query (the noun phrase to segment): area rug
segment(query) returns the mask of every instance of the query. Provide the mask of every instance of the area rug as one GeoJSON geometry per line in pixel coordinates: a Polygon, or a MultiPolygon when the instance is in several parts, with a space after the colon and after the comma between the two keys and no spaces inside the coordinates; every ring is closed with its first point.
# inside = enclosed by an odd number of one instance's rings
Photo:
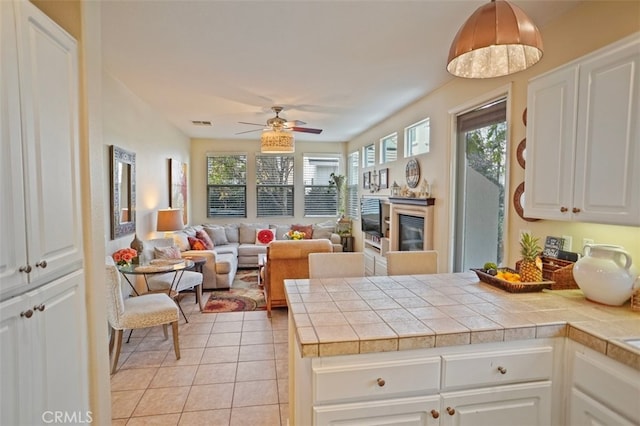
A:
{"type": "Polygon", "coordinates": [[[215,290],[211,292],[202,312],[209,313],[233,312],[244,311],[250,311],[266,309],[266,303],[263,291],[258,285],[257,269],[242,269],[238,270],[230,290],[215,290]]]}

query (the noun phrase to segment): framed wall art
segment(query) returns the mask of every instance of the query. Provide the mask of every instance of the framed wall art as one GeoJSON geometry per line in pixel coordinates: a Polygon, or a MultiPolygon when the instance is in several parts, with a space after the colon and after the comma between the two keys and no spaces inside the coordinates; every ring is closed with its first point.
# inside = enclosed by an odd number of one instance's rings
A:
{"type": "Polygon", "coordinates": [[[187,164],[173,159],[169,159],[170,171],[170,208],[180,208],[183,212],[183,224],[188,224],[188,205],[187,201],[188,191],[187,176],[188,166],[187,164]]]}
{"type": "Polygon", "coordinates": [[[379,188],[382,189],[387,189],[389,186],[389,170],[388,168],[384,168],[379,171],[379,188]]]}
{"type": "Polygon", "coordinates": [[[363,174],[363,181],[362,179],[363,184],[362,185],[363,189],[368,189],[370,188],[371,176],[371,172],[366,172],[364,173],[363,174]]]}

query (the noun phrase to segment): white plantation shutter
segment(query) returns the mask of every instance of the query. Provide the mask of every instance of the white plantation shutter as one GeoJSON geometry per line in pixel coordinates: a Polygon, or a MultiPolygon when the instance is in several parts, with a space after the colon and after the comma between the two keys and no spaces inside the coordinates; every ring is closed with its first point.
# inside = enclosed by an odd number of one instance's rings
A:
{"type": "Polygon", "coordinates": [[[207,156],[207,217],[246,217],[246,174],[247,158],[246,154],[228,155],[229,154],[219,155],[211,154],[207,156]]]}
{"type": "Polygon", "coordinates": [[[338,202],[337,190],[335,185],[330,185],[331,173],[339,174],[340,154],[304,154],[304,216],[337,216],[338,202]]]}
{"type": "Polygon", "coordinates": [[[359,216],[358,199],[359,177],[359,152],[355,151],[348,155],[347,170],[346,210],[345,214],[352,219],[357,219],[359,216]]]}
{"type": "Polygon", "coordinates": [[[294,155],[256,155],[256,181],[257,203],[257,216],[262,217],[283,216],[290,217],[294,216],[294,155]]]}

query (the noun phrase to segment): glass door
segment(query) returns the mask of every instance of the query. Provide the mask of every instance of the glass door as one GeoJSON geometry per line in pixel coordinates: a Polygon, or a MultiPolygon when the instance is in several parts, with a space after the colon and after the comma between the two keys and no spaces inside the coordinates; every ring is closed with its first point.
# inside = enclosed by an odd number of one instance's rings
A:
{"type": "Polygon", "coordinates": [[[499,265],[503,262],[504,252],[506,145],[506,99],[500,99],[458,116],[457,121],[457,171],[456,186],[454,256],[454,272],[467,271],[471,268],[481,267],[487,262],[494,262],[499,265]]]}

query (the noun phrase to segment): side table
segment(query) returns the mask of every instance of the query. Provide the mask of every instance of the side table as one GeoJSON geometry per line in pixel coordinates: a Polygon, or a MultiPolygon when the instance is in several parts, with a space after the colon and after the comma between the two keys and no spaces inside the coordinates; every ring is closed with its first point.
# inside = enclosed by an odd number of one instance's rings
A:
{"type": "Polygon", "coordinates": [[[354,237],[352,236],[341,236],[341,243],[343,247],[343,252],[353,252],[354,250],[354,237]]]}

